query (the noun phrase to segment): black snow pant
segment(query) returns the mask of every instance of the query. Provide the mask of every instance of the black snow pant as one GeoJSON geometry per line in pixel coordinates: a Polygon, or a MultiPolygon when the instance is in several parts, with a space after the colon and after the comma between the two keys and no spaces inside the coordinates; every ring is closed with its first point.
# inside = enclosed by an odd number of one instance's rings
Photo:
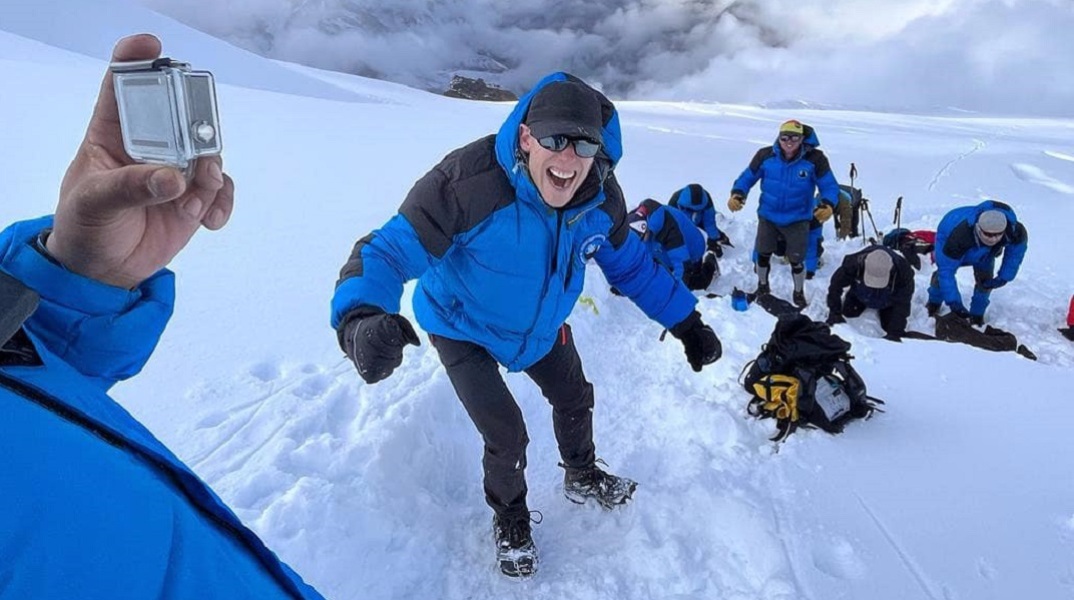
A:
{"type": "MultiPolygon", "coordinates": [[[[844,298],[841,313],[844,317],[853,318],[858,317],[862,315],[867,307],[864,304],[853,291],[848,291],[844,298]]],[[[885,333],[890,334],[903,335],[904,331],[893,331],[891,323],[895,309],[894,304],[878,309],[878,315],[881,326],[885,333]]]]}
{"type": "MultiPolygon", "coordinates": [[[[477,344],[435,336],[431,336],[449,378],[460,400],[484,440],[483,470],[486,501],[498,515],[519,515],[528,511],[526,500],[527,487],[525,482],[526,450],[529,441],[522,413],[499,372],[499,365],[487,350],[477,344]]],[[[595,464],[595,451],[592,429],[593,387],[585,378],[570,328],[566,323],[561,328],[555,345],[543,358],[524,371],[537,385],[552,406],[553,426],[563,464],[569,467],[585,467],[595,464]]]]}

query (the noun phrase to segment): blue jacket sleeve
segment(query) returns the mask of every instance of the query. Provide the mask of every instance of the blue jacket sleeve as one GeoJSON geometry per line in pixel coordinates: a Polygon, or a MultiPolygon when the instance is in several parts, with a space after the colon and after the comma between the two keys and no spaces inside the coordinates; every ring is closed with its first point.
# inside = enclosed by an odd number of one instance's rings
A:
{"type": "Polygon", "coordinates": [[[720,232],[716,220],[717,212],[711,202],[704,210],[702,214],[702,222],[708,239],[720,239],[720,232]]]}
{"type": "Polygon", "coordinates": [[[937,231],[934,257],[937,268],[937,277],[941,299],[950,306],[964,306],[957,286],[956,275],[957,270],[961,264],[961,256],[955,257],[950,256],[944,251],[950,232],[941,229],[937,231]]]}
{"type": "Polygon", "coordinates": [[[750,190],[760,178],[761,171],[758,167],[755,171],[752,165],[745,168],[732,185],[732,193],[740,193],[744,196],[748,195],[750,190]]]}
{"type": "Polygon", "coordinates": [[[386,225],[358,241],[344,270],[344,274],[334,293],[331,304],[331,326],[337,329],[347,313],[362,305],[374,306],[388,313],[398,313],[404,284],[408,281],[419,277],[432,263],[434,259],[424,248],[415,229],[403,214],[396,214],[386,225]]]}
{"type": "Polygon", "coordinates": [[[673,268],[673,274],[675,278],[681,280],[683,276],[685,264],[691,260],[690,254],[687,246],[684,244],[667,250],[667,254],[673,268]]]}
{"type": "Polygon", "coordinates": [[[1007,246],[1004,251],[1004,257],[999,270],[997,276],[1007,281],[1013,281],[1017,275],[1027,250],[1028,240],[1027,232],[1022,224],[1018,223],[1016,226],[1016,235],[1017,241],[1007,246]]]}
{"type": "Polygon", "coordinates": [[[603,243],[594,256],[609,283],[628,297],[650,318],[669,329],[675,326],[691,314],[697,302],[696,297],[678,280],[654,262],[640,241],[633,235],[627,235],[623,244],[616,248],[609,242],[603,243]]]}
{"type": "Polygon", "coordinates": [[[73,273],[47,259],[33,245],[38,234],[53,222],[50,217],[17,223],[0,233],[0,268],[38,293],[41,298],[38,308],[26,323],[26,329],[55,355],[106,391],[116,382],[137,374],[149,359],[172,314],[175,295],[173,273],[165,269],[160,271],[132,290],[117,288],[73,273]]]}
{"type": "Polygon", "coordinates": [[[830,169],[817,179],[817,186],[822,200],[829,204],[834,208],[839,199],[840,188],[838,182],[830,169]]]}

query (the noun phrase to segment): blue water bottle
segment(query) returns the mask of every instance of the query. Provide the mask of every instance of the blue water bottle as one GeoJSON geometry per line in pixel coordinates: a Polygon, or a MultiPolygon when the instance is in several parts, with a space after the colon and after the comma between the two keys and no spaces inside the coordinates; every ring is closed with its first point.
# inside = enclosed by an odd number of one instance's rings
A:
{"type": "Polygon", "coordinates": [[[737,288],[734,288],[731,297],[732,308],[736,311],[743,312],[747,310],[749,306],[749,301],[745,292],[737,288]]]}

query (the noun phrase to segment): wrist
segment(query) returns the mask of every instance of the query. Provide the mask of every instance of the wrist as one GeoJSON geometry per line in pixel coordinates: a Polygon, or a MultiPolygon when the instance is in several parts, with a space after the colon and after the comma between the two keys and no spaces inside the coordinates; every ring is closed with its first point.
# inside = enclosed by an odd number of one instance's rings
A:
{"type": "Polygon", "coordinates": [[[67,270],[65,266],[48,248],[47,244],[52,232],[52,227],[44,229],[35,237],[32,245],[36,251],[50,262],[58,266],[67,270]]]}
{"type": "Polygon", "coordinates": [[[65,245],[63,236],[57,236],[53,228],[46,228],[37,237],[33,245],[36,251],[52,263],[67,271],[95,281],[102,284],[128,291],[136,290],[147,278],[133,278],[114,270],[102,270],[99,266],[100,261],[89,258],[87,253],[78,251],[85,249],[72,248],[69,243],[65,245]]]}
{"type": "Polygon", "coordinates": [[[701,324],[701,316],[699,312],[694,310],[684,319],[669,330],[672,335],[678,339],[680,339],[688,332],[701,324]]]}

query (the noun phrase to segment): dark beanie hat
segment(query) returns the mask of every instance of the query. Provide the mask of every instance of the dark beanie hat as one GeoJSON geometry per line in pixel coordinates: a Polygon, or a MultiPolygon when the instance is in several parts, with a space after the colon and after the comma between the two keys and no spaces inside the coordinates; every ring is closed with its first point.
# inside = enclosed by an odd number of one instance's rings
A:
{"type": "Polygon", "coordinates": [[[548,84],[539,90],[531,101],[525,122],[534,137],[539,138],[557,135],[588,139],[598,143],[603,143],[601,129],[603,124],[601,103],[594,91],[580,82],[572,81],[556,81],[548,84]]]}

